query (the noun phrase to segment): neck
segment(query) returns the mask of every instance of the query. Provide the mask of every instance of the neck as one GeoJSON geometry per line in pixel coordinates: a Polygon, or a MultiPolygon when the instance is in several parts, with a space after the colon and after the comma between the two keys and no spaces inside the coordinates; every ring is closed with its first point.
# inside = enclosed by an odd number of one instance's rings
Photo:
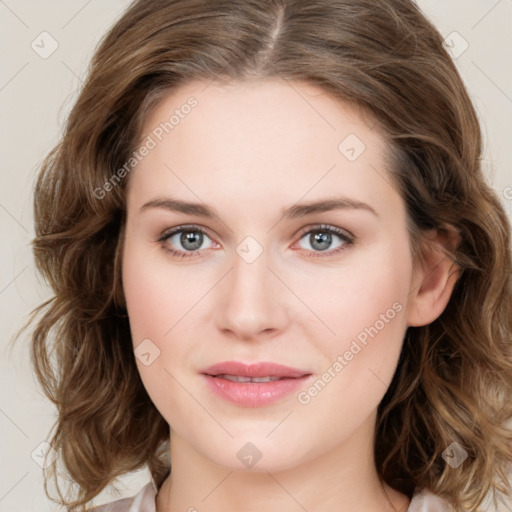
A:
{"type": "Polygon", "coordinates": [[[405,512],[411,500],[403,494],[382,483],[375,468],[372,444],[366,441],[373,438],[367,430],[373,425],[373,418],[369,418],[368,423],[361,426],[350,439],[341,446],[334,447],[331,451],[306,458],[303,463],[288,469],[279,471],[263,470],[257,471],[257,464],[253,469],[242,471],[237,468],[222,467],[195,450],[185,439],[171,430],[171,451],[172,471],[162,486],[157,497],[157,512],[194,511],[206,510],[213,512],[239,511],[250,512],[293,512],[307,511],[365,512],[369,510],[378,510],[382,512],[405,512]]]}

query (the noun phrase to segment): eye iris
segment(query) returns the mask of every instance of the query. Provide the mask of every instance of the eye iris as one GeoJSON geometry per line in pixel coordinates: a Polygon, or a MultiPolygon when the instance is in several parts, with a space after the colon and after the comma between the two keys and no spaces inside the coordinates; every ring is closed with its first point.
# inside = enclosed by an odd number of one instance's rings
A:
{"type": "Polygon", "coordinates": [[[325,232],[315,232],[310,235],[310,242],[312,247],[318,250],[322,251],[327,249],[331,245],[332,239],[332,234],[325,232]]]}
{"type": "Polygon", "coordinates": [[[191,251],[199,249],[201,246],[203,241],[203,237],[202,233],[195,231],[190,231],[186,232],[183,232],[180,237],[180,242],[185,249],[191,251]],[[192,246],[186,245],[190,242],[192,246]]]}

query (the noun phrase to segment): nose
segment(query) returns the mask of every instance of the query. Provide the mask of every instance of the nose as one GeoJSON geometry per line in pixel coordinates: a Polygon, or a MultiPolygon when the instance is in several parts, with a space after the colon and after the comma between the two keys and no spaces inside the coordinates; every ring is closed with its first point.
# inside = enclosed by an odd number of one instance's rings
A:
{"type": "Polygon", "coordinates": [[[216,300],[216,325],[223,333],[237,339],[246,340],[255,340],[262,337],[272,337],[284,331],[289,320],[288,316],[291,309],[286,303],[290,298],[290,293],[278,276],[276,270],[272,268],[265,249],[252,263],[234,251],[232,261],[232,268],[218,288],[216,300]]]}

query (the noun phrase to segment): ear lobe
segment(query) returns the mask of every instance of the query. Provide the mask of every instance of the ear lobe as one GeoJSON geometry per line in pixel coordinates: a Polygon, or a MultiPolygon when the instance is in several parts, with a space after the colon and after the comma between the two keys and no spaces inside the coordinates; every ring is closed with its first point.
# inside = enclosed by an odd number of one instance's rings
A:
{"type": "Polygon", "coordinates": [[[424,244],[423,256],[417,264],[411,290],[408,311],[408,326],[421,326],[430,324],[441,315],[449,301],[455,285],[461,273],[461,268],[453,262],[450,256],[455,250],[461,239],[459,233],[451,226],[447,228],[441,228],[424,236],[424,244]]]}

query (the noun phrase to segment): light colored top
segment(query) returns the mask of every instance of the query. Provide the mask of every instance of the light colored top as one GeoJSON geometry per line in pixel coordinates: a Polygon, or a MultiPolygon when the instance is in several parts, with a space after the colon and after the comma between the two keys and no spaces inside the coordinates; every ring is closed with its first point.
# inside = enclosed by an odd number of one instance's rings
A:
{"type": "MultiPolygon", "coordinates": [[[[153,480],[152,480],[141,489],[135,496],[127,498],[123,498],[101,506],[92,509],[91,512],[156,512],[156,503],[157,489],[153,480]]],[[[407,512],[451,512],[452,508],[445,501],[426,490],[416,490],[413,495],[407,512]]]]}

